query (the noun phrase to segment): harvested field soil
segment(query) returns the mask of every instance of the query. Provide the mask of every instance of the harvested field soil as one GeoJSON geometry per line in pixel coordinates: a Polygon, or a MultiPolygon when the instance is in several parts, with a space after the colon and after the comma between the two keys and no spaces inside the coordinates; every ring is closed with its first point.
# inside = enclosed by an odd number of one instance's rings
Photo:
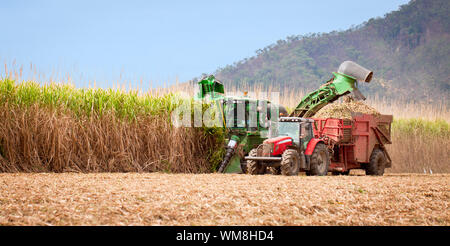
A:
{"type": "Polygon", "coordinates": [[[450,225],[450,174],[423,175],[417,174],[389,174],[381,177],[359,176],[293,177],[266,175],[258,176],[226,174],[195,174],[127,173],[80,174],[71,173],[28,174],[0,174],[0,225],[446,225],[450,225]]]}

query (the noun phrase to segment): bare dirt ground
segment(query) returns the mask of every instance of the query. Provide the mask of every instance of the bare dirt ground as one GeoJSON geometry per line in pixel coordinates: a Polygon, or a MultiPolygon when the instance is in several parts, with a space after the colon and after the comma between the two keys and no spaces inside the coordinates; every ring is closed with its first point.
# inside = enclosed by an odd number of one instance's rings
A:
{"type": "Polygon", "coordinates": [[[0,174],[0,225],[450,225],[450,174],[421,175],[417,174],[388,174],[382,177],[357,176],[291,177],[267,175],[262,176],[240,175],[202,174],[120,173],[86,174],[64,173],[62,174],[0,174]]]}

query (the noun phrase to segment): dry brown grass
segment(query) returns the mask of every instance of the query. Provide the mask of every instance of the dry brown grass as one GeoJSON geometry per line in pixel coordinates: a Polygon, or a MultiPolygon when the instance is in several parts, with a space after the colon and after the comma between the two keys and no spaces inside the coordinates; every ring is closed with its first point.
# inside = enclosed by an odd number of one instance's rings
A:
{"type": "Polygon", "coordinates": [[[7,225],[446,225],[450,225],[450,178],[448,174],[431,175],[407,174],[378,177],[362,176],[293,177],[266,175],[262,176],[207,174],[138,174],[134,173],[122,174],[82,174],[67,173],[63,174],[0,174],[0,225],[7,225]]]}
{"type": "Polygon", "coordinates": [[[421,132],[417,133],[394,131],[392,133],[392,137],[393,145],[387,145],[388,152],[393,160],[392,168],[386,169],[387,172],[396,173],[406,172],[427,173],[450,173],[450,136],[431,136],[426,133],[421,132]]]}
{"type": "Polygon", "coordinates": [[[112,115],[78,117],[55,110],[50,110],[43,107],[33,106],[20,108],[3,104],[0,108],[0,139],[1,143],[0,158],[0,172],[148,172],[159,171],[193,173],[208,172],[212,168],[207,158],[212,146],[216,146],[218,140],[206,134],[200,128],[173,128],[167,116],[141,116],[135,121],[122,120],[112,115]]]}

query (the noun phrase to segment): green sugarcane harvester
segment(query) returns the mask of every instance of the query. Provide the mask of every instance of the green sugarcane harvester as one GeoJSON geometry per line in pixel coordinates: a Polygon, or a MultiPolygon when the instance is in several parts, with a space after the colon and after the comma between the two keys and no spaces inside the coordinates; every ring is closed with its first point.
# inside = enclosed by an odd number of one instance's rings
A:
{"type": "MultiPolygon", "coordinates": [[[[246,97],[225,97],[223,84],[212,76],[203,78],[198,84],[200,90],[196,99],[204,99],[208,97],[216,102],[220,109],[223,116],[229,116],[223,122],[224,126],[228,131],[226,151],[222,162],[217,172],[226,173],[246,172],[246,166],[244,158],[252,149],[260,144],[269,137],[269,127],[272,121],[278,121],[278,118],[287,115],[287,111],[283,106],[277,105],[273,105],[267,100],[259,100],[246,97]],[[256,126],[247,124],[253,112],[257,113],[252,117],[256,117],[256,126]],[[245,121],[239,122],[239,109],[244,109],[245,121]],[[229,118],[233,119],[230,124],[227,124],[229,118]],[[271,114],[277,117],[270,117],[271,114]],[[260,108],[264,108],[263,112],[260,108]]],[[[345,95],[352,93],[352,97],[358,100],[365,100],[364,95],[358,90],[357,81],[371,82],[373,72],[351,61],[345,61],[339,67],[338,71],[333,73],[333,78],[329,80],[318,89],[306,95],[290,115],[290,117],[301,117],[306,118],[314,116],[321,108],[345,95]]]]}
{"type": "Polygon", "coordinates": [[[272,103],[268,100],[261,100],[250,98],[246,96],[225,96],[223,84],[212,75],[203,78],[199,83],[199,92],[195,99],[202,100],[208,99],[215,102],[217,107],[222,115],[223,126],[227,129],[227,142],[225,154],[223,160],[218,168],[218,172],[234,173],[245,172],[246,163],[244,159],[251,149],[262,143],[268,136],[269,125],[271,120],[278,120],[278,116],[287,116],[287,110],[283,107],[272,103]],[[275,115],[275,117],[270,116],[275,115]]]}

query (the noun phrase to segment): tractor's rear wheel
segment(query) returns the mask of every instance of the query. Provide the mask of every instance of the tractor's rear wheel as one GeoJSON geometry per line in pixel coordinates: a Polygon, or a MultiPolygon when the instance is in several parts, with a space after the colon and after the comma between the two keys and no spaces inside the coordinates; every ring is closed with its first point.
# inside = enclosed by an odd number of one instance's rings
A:
{"type": "MultiPolygon", "coordinates": [[[[266,170],[266,167],[262,165],[261,164],[259,161],[253,160],[247,160],[247,173],[253,175],[264,174],[266,170]]],[[[252,157],[257,157],[257,151],[256,149],[252,149],[249,153],[249,156],[252,157]]]]}
{"type": "Polygon", "coordinates": [[[287,176],[293,176],[298,175],[299,171],[299,163],[300,157],[298,151],[293,149],[288,149],[282,154],[281,169],[281,174],[287,176]]]}
{"type": "Polygon", "coordinates": [[[310,168],[311,169],[305,173],[309,176],[311,175],[316,176],[323,176],[327,175],[329,166],[330,164],[330,159],[328,150],[324,143],[318,143],[315,147],[315,148],[311,156],[310,163],[311,163],[310,168]]]}
{"type": "Polygon", "coordinates": [[[369,163],[366,167],[365,169],[366,175],[381,176],[384,174],[384,171],[386,163],[387,162],[386,157],[384,153],[381,149],[375,148],[377,149],[374,149],[371,155],[369,163]]]}

